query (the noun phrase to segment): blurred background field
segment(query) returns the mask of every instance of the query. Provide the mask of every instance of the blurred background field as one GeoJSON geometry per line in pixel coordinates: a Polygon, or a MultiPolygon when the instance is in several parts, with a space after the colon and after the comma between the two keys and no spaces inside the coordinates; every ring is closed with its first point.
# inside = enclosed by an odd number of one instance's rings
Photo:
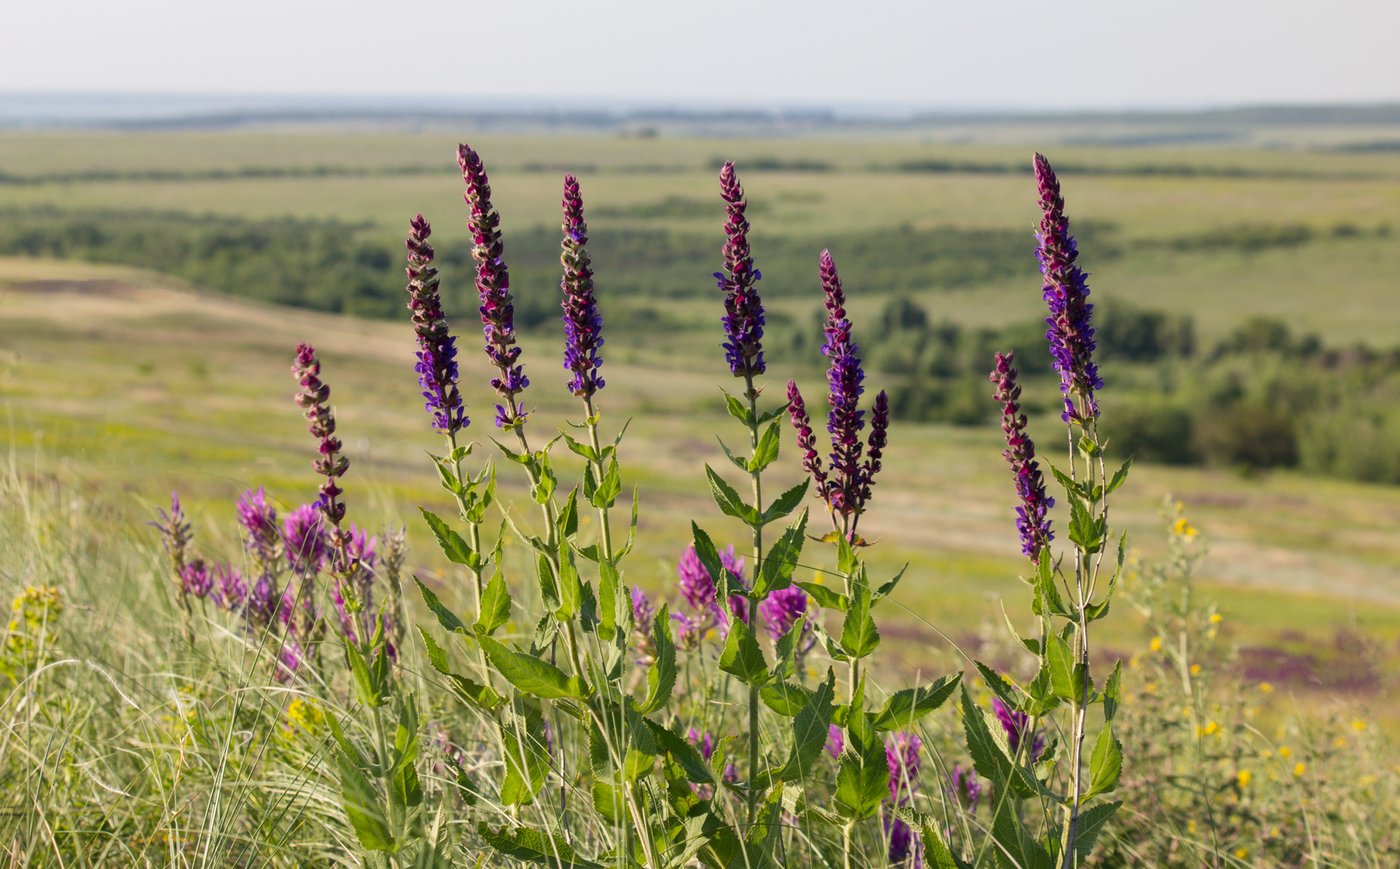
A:
{"type": "MultiPolygon", "coordinates": [[[[288,368],[297,341],[320,347],[353,467],[347,484],[358,521],[407,524],[417,572],[455,583],[414,519],[419,504],[447,511],[422,452],[439,447],[417,400],[402,286],[401,241],[408,217],[421,210],[434,225],[449,315],[459,336],[472,434],[489,455],[491,397],[479,350],[454,144],[469,140],[487,162],[503,223],[538,418],[549,428],[572,412],[558,359],[558,199],[562,171],[581,177],[606,333],[607,419],[632,419],[624,456],[628,484],[640,487],[643,535],[628,578],[658,591],[670,585],[691,516],[710,516],[701,464],[723,459],[713,434],[723,429],[720,299],[712,280],[723,234],[714,172],[721,159],[735,159],[749,194],[753,245],[769,310],[770,391],[794,376],[811,397],[822,389],[816,254],[829,246],[841,267],[873,389],[890,387],[898,408],[886,473],[862,530],[880,540],[873,561],[884,572],[910,562],[890,632],[896,665],[927,670],[929,648],[948,650],[937,630],[966,645],[1023,603],[1011,495],[986,374],[993,349],[1018,349],[1045,455],[1056,462],[1055,395],[1040,341],[1030,150],[1043,149],[1059,168],[1100,315],[1106,428],[1141,464],[1113,510],[1147,559],[1164,550],[1159,509],[1170,494],[1210,542],[1203,588],[1220,603],[1247,679],[1276,685],[1276,704],[1360,709],[1393,727],[1400,638],[1400,380],[1400,121],[1306,116],[1262,122],[1246,112],[1231,116],[1032,118],[860,127],[694,119],[553,128],[436,120],[234,123],[208,128],[0,132],[0,379],[6,448],[23,474],[73,482],[76,495],[114,512],[113,534],[153,548],[155,532],[142,524],[176,487],[190,501],[205,544],[234,551],[232,499],[253,485],[294,507],[315,493],[288,368]]],[[[1150,641],[1128,610],[1104,623],[1108,651],[1132,655],[1150,641]]],[[[795,483],[799,472],[789,451],[776,475],[795,483]]],[[[710,520],[721,539],[741,532],[710,520]]]]}

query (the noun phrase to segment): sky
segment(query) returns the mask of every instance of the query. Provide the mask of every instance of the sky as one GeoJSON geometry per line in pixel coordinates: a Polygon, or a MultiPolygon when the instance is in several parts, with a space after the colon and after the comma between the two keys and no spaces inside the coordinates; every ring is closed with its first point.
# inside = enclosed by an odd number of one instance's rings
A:
{"type": "Polygon", "coordinates": [[[559,105],[700,105],[714,107],[859,106],[949,109],[1183,108],[1265,103],[1400,101],[1400,3],[1395,0],[1223,0],[1030,2],[1026,0],[733,2],[586,0],[420,0],[408,3],[306,0],[16,0],[7,4],[0,32],[0,91],[209,93],[251,95],[417,96],[463,101],[529,99],[559,105]]]}

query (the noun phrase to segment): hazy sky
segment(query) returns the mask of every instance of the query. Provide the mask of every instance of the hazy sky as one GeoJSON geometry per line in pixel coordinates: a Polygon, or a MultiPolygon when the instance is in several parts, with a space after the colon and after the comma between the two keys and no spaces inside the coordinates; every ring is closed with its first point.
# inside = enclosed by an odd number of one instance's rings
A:
{"type": "Polygon", "coordinates": [[[300,0],[10,0],[0,18],[0,90],[220,92],[251,94],[426,94],[460,98],[535,97],[565,104],[575,99],[744,105],[876,103],[907,106],[1032,108],[1220,105],[1247,102],[1400,100],[1400,0],[1178,0],[1174,2],[985,0],[748,2],[541,0],[379,2],[300,0]]]}

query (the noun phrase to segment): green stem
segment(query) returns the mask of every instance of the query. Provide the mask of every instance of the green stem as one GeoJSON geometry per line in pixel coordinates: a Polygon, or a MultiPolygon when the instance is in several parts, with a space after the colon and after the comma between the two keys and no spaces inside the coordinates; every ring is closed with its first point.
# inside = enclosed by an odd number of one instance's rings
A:
{"type": "MultiPolygon", "coordinates": [[[[756,684],[750,683],[748,687],[749,727],[749,781],[746,793],[748,825],[753,826],[757,816],[757,777],[759,769],[759,690],[756,684]]],[[[757,404],[758,394],[749,375],[746,379],[746,395],[749,405],[749,425],[751,445],[751,458],[756,455],[760,435],[759,430],[757,404]]],[[[752,526],[753,554],[753,584],[756,585],[761,571],[763,552],[763,526],[760,520],[752,526]]],[[[750,470],[754,509],[761,515],[763,511],[762,498],[761,469],[754,468],[750,470]]],[[[750,625],[755,625],[757,616],[757,601],[750,595],[748,603],[748,613],[750,625]]],[[[727,607],[729,602],[725,601],[720,604],[727,607]]]]}

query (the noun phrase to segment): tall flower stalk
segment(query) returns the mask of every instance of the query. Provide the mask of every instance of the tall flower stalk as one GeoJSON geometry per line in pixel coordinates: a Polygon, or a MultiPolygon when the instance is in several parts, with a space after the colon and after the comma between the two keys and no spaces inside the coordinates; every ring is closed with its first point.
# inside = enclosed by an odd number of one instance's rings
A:
{"type": "Polygon", "coordinates": [[[816,485],[816,494],[828,508],[834,531],[854,542],[860,518],[870,500],[875,477],[883,467],[884,451],[888,444],[889,410],[888,398],[883,389],[877,396],[872,409],[868,442],[862,442],[862,434],[866,426],[865,413],[859,406],[864,389],[864,372],[847,313],[845,291],[830,252],[823,250],[819,260],[819,273],[827,312],[822,353],[829,359],[827,428],[831,442],[828,471],[816,449],[809,413],[796,382],[788,381],[789,414],[803,458],[802,463],[816,485]]]}
{"type": "MultiPolygon", "coordinates": [[[[997,354],[993,375],[1007,448],[1004,454],[1013,470],[1017,499],[1017,524],[1023,552],[1032,563],[1033,610],[1040,620],[1040,637],[1023,641],[1040,656],[1038,675],[1022,686],[979,664],[994,698],[995,718],[987,719],[964,691],[963,714],[971,748],[995,726],[1005,731],[1009,753],[999,761],[973,751],[979,774],[994,779],[999,815],[1008,800],[1033,797],[1049,778],[1041,758],[1040,721],[1061,705],[1068,707],[1068,723],[1061,728],[1068,750],[1067,793],[1055,800],[1064,812],[1059,838],[1026,858],[1071,869],[1088,850],[1081,837],[1094,835],[1119,804],[1101,803],[1088,810],[1094,813],[1088,832],[1081,826],[1088,800],[1116,788],[1122,764],[1121,745],[1113,733],[1113,719],[1120,700],[1118,667],[1099,685],[1091,675],[1089,624],[1106,616],[1123,563],[1124,540],[1117,541],[1117,565],[1099,596],[1100,573],[1109,544],[1108,496],[1126,480],[1128,462],[1110,476],[1106,470],[1097,393],[1104,385],[1093,357],[1094,333],[1085,274],[1077,263],[1079,250],[1069,228],[1059,182],[1046,158],[1036,153],[1034,163],[1040,217],[1037,233],[1050,356],[1059,378],[1068,448],[1065,470],[1052,469],[1065,490],[1070,508],[1065,530],[1071,552],[1057,560],[1052,552],[1048,497],[1020,401],[1021,392],[1011,354],[997,354]],[[1104,719],[1086,766],[1084,752],[1089,707],[1103,703],[1104,719]]],[[[995,843],[1003,847],[1025,835],[1020,820],[998,821],[995,843]]]]}

